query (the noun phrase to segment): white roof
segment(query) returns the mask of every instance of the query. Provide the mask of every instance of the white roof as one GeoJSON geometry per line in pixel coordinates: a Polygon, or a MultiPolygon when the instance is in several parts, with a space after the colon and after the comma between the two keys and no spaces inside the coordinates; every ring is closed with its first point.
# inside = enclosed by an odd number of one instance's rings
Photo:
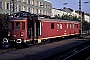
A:
{"type": "Polygon", "coordinates": [[[47,0],[43,0],[48,2],[52,3],[51,2],[47,0]]]}

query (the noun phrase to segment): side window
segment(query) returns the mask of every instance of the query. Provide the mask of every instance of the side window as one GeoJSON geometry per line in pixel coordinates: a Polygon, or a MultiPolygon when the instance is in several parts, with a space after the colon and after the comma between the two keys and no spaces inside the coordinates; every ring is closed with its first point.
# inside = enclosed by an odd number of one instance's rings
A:
{"type": "Polygon", "coordinates": [[[68,30],[68,26],[69,26],[67,23],[67,28],[68,30]]]}
{"type": "Polygon", "coordinates": [[[59,24],[57,24],[57,29],[59,29],[59,24]]]}
{"type": "Polygon", "coordinates": [[[73,27],[74,29],[74,25],[73,23],[73,27]]]}
{"type": "Polygon", "coordinates": [[[16,30],[20,30],[20,22],[16,22],[16,30]]]}
{"type": "Polygon", "coordinates": [[[71,28],[73,28],[73,24],[71,24],[71,28]]]}
{"type": "Polygon", "coordinates": [[[70,28],[72,29],[74,25],[72,24],[70,24],[70,28]]]}
{"type": "Polygon", "coordinates": [[[62,24],[60,24],[60,29],[62,29],[62,24]]]}
{"type": "Polygon", "coordinates": [[[11,22],[11,29],[14,30],[14,22],[11,22]]]}
{"type": "Polygon", "coordinates": [[[54,29],[54,23],[51,23],[51,29],[54,29]]]}
{"type": "Polygon", "coordinates": [[[76,25],[78,29],[78,24],[76,24],[76,25]]]}
{"type": "Polygon", "coordinates": [[[70,25],[70,30],[71,28],[71,23],[70,25]]]}
{"type": "Polygon", "coordinates": [[[25,22],[22,22],[22,30],[26,29],[25,28],[25,22]]]}

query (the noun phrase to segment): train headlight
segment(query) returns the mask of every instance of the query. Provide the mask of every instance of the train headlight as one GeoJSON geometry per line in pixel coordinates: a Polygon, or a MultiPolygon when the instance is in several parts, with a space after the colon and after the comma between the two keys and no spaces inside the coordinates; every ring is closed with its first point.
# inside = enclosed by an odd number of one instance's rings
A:
{"type": "Polygon", "coordinates": [[[17,43],[21,43],[23,41],[21,39],[17,39],[16,42],[17,43]]]}
{"type": "Polygon", "coordinates": [[[20,32],[20,35],[21,37],[24,36],[24,32],[20,32]]]}
{"type": "Polygon", "coordinates": [[[8,31],[8,36],[10,36],[10,31],[8,31]]]}
{"type": "Polygon", "coordinates": [[[4,38],[3,41],[3,43],[8,43],[8,39],[6,38],[4,38]]]}

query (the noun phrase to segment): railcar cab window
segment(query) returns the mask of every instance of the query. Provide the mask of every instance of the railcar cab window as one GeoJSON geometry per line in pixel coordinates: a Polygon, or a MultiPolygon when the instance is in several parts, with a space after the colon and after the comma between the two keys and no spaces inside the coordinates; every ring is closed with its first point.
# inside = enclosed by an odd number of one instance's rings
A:
{"type": "Polygon", "coordinates": [[[54,23],[51,23],[51,29],[54,29],[54,23]]]}
{"type": "Polygon", "coordinates": [[[25,22],[22,22],[22,30],[26,29],[25,28],[25,22]]]}
{"type": "Polygon", "coordinates": [[[14,30],[14,22],[11,22],[11,29],[14,30]]]}
{"type": "Polygon", "coordinates": [[[16,22],[16,30],[20,30],[20,22],[16,22]]]}

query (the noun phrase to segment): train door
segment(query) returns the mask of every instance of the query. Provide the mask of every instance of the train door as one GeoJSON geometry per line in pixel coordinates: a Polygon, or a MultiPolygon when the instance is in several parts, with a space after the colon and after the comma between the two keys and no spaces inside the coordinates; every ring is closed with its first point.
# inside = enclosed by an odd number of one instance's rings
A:
{"type": "Polygon", "coordinates": [[[40,34],[40,22],[38,22],[40,21],[36,22],[36,39],[38,39],[40,34]]]}
{"type": "Polygon", "coordinates": [[[38,41],[38,40],[40,33],[40,22],[39,21],[35,21],[33,25],[34,25],[32,29],[32,35],[33,33],[32,38],[32,39],[34,42],[35,43],[39,42],[38,41]]]}
{"type": "Polygon", "coordinates": [[[66,22],[64,28],[65,26],[64,30],[65,28],[64,32],[64,35],[68,34],[67,33],[67,24],[66,22]]]}
{"type": "Polygon", "coordinates": [[[39,32],[40,30],[40,22],[38,20],[36,21],[33,20],[35,19],[28,21],[28,28],[27,32],[28,30],[27,36],[28,34],[28,39],[31,39],[32,41],[32,43],[37,40],[40,34],[39,32]]]}

